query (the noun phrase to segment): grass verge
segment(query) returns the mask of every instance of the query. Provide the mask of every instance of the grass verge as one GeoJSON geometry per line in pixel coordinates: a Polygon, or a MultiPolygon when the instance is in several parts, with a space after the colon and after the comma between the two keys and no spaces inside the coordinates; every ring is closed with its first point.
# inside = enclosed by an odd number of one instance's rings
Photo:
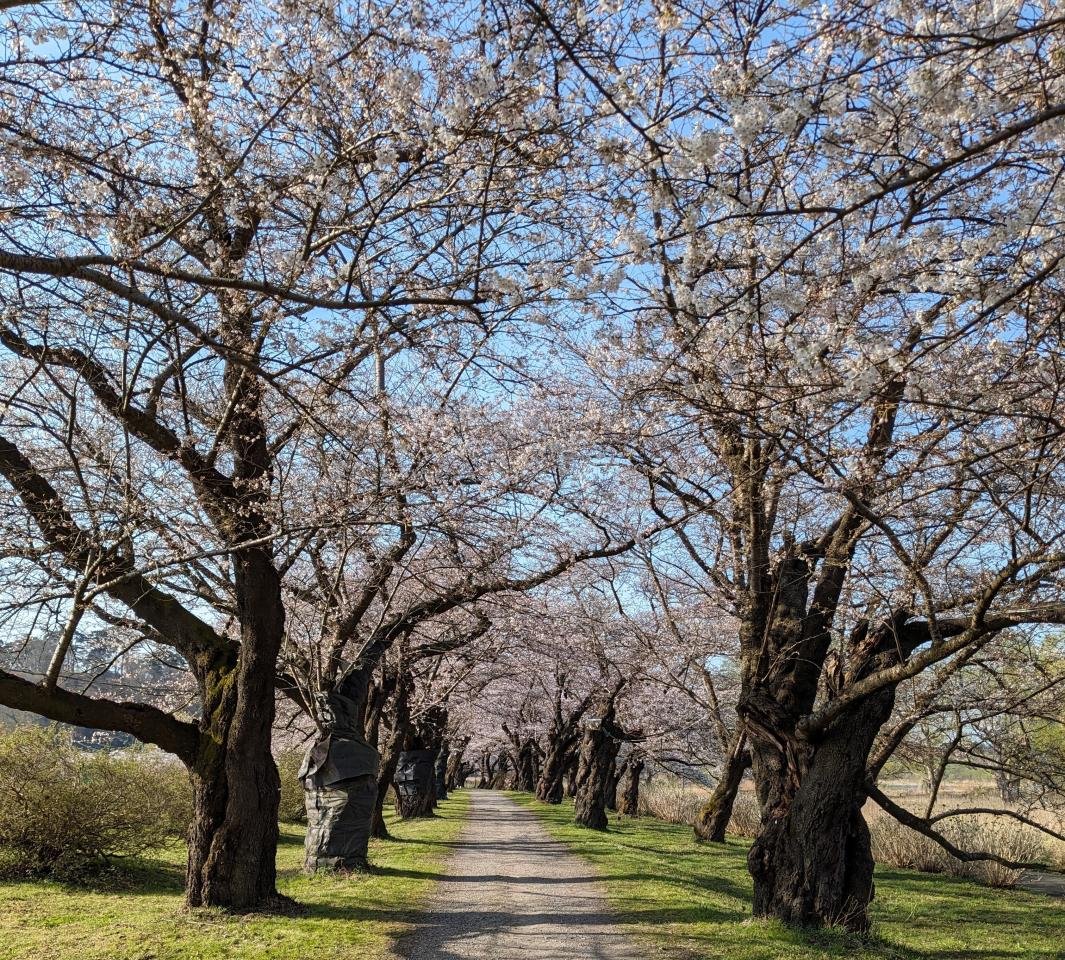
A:
{"type": "Polygon", "coordinates": [[[301,874],[303,828],[283,825],[277,860],[280,891],[298,901],[307,910],[303,916],[232,916],[216,911],[185,911],[182,906],[185,847],[178,845],[130,865],[120,880],[107,886],[85,887],[46,882],[0,883],[0,959],[5,960],[233,960],[291,960],[314,957],[324,960],[373,960],[389,956],[389,946],[430,891],[448,850],[460,831],[468,806],[469,796],[460,792],[441,804],[436,818],[404,822],[388,819],[395,841],[372,841],[370,855],[375,871],[367,875],[307,877],[301,874]]]}
{"type": "Polygon", "coordinates": [[[773,923],[750,918],[751,881],[746,868],[747,843],[731,840],[724,848],[695,844],[689,828],[647,819],[635,820],[613,816],[607,834],[584,829],[572,823],[572,804],[546,805],[525,794],[509,794],[538,816],[550,833],[597,866],[619,919],[647,946],[647,957],[673,957],[691,960],[815,960],[842,957],[883,960],[1063,960],[1065,956],[1065,902],[1035,895],[986,888],[970,881],[895,869],[877,870],[873,936],[859,938],[836,931],[798,931],[773,923]]]}

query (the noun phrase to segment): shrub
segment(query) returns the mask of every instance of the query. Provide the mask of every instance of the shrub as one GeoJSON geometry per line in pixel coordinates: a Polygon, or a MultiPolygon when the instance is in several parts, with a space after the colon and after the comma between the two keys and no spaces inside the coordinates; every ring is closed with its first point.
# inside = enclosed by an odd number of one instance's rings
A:
{"type": "MultiPolygon", "coordinates": [[[[1011,888],[1016,886],[1022,872],[991,861],[962,861],[951,855],[933,840],[903,825],[889,816],[878,815],[869,822],[874,860],[879,864],[973,879],[990,886],[1011,888]]],[[[1045,843],[1036,831],[1024,825],[989,817],[961,817],[940,823],[940,832],[959,849],[991,853],[1016,862],[1036,862],[1046,856],[1045,843]]]]}
{"type": "Polygon", "coordinates": [[[929,838],[905,826],[890,816],[876,815],[869,821],[873,859],[879,864],[934,873],[947,873],[950,858],[944,849],[929,838]]]}
{"type": "Polygon", "coordinates": [[[280,781],[279,821],[287,823],[301,823],[306,821],[306,810],[303,786],[298,778],[298,772],[302,763],[304,751],[298,748],[287,748],[278,753],[276,760],[280,781]]]}
{"type": "MultiPolygon", "coordinates": [[[[1036,862],[1045,859],[1046,851],[1043,839],[1035,830],[1022,824],[993,817],[956,819],[943,832],[955,845],[964,850],[979,850],[991,853],[1016,862],[1036,862]]],[[[951,864],[950,872],[960,876],[969,876],[992,887],[1015,887],[1023,871],[1010,868],[991,861],[962,862],[948,856],[951,864]]]]}
{"type": "Polygon", "coordinates": [[[159,754],[136,750],[121,754],[80,752],[67,735],[54,728],[21,727],[0,736],[0,848],[5,872],[26,876],[51,876],[64,879],[79,879],[100,873],[115,858],[132,856],[158,846],[186,830],[191,810],[191,787],[182,767],[159,754]]]}

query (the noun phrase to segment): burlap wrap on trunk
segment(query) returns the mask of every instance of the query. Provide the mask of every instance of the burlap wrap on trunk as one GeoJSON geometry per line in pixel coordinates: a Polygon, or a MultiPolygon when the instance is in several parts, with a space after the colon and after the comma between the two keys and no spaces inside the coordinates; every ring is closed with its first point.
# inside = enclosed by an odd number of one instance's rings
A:
{"type": "Polygon", "coordinates": [[[400,754],[393,782],[398,798],[398,805],[404,816],[424,816],[430,813],[434,795],[435,762],[437,750],[406,750],[400,754]]]}
{"type": "Polygon", "coordinates": [[[305,847],[305,867],[306,871],[362,869],[366,866],[372,818],[377,792],[377,776],[380,759],[378,751],[360,739],[334,735],[326,736],[314,744],[306,755],[298,777],[304,785],[308,825],[305,847]]]}

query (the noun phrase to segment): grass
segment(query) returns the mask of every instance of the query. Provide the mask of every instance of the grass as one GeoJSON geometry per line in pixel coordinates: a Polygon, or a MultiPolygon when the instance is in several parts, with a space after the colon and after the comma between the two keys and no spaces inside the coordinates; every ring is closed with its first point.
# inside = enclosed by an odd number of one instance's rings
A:
{"type": "Polygon", "coordinates": [[[747,843],[735,840],[720,848],[695,844],[689,828],[649,819],[613,818],[607,834],[588,830],[573,825],[571,803],[551,807],[523,794],[510,795],[537,814],[551,834],[597,866],[616,914],[647,947],[647,957],[675,957],[684,960],[816,960],[841,957],[883,960],[1052,960],[1065,958],[1065,902],[1040,896],[990,889],[969,881],[894,869],[877,870],[873,936],[861,939],[838,931],[797,931],[772,922],[752,920],[750,912],[751,883],[746,867],[747,843]]]}
{"type": "Polygon", "coordinates": [[[182,905],[185,848],[180,844],[131,866],[121,883],[92,888],[47,882],[0,882],[0,960],[216,960],[220,958],[279,960],[314,957],[318,960],[373,960],[387,956],[390,943],[404,928],[439,876],[439,868],[460,829],[468,807],[468,795],[460,792],[441,804],[437,818],[404,822],[390,819],[389,827],[396,841],[372,841],[370,855],[375,871],[366,875],[308,877],[301,874],[303,828],[283,825],[277,860],[280,890],[306,908],[303,916],[230,916],[217,911],[185,911],[182,905]]]}

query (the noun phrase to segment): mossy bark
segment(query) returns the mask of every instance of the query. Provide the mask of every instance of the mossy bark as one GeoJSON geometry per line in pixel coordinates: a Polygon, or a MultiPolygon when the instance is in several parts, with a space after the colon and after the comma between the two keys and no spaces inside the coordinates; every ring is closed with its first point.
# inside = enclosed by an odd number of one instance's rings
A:
{"type": "Polygon", "coordinates": [[[189,834],[186,898],[190,907],[210,906],[239,911],[274,910],[288,902],[276,893],[276,860],[280,780],[270,751],[275,699],[274,683],[275,665],[285,625],[277,574],[267,557],[254,554],[238,557],[235,565],[242,641],[236,658],[222,654],[195,666],[203,701],[199,748],[191,767],[194,792],[194,814],[189,834]]]}
{"type": "Polygon", "coordinates": [[[700,809],[692,826],[697,839],[704,842],[724,843],[727,829],[744,772],[751,766],[751,753],[745,749],[745,737],[741,734],[734,742],[724,766],[721,777],[709,799],[700,809]]]}

